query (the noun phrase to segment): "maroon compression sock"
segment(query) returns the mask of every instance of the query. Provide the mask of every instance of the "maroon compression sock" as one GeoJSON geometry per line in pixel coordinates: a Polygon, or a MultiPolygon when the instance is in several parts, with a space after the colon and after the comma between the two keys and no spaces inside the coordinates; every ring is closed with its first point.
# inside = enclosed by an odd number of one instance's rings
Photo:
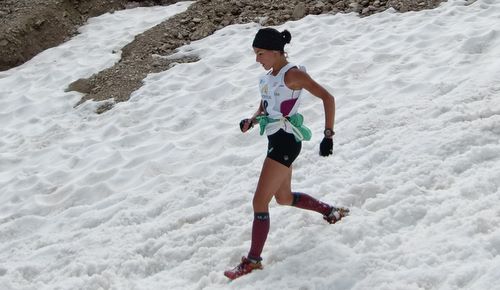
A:
{"type": "Polygon", "coordinates": [[[269,213],[265,212],[266,213],[255,213],[254,218],[252,230],[252,237],[251,248],[247,258],[253,260],[258,261],[262,260],[260,256],[262,252],[269,230],[270,226],[269,213]]]}
{"type": "Polygon", "coordinates": [[[312,197],[304,193],[294,192],[293,193],[293,199],[292,206],[293,206],[304,209],[311,210],[321,213],[323,215],[327,215],[331,212],[332,208],[333,207],[312,197]]]}

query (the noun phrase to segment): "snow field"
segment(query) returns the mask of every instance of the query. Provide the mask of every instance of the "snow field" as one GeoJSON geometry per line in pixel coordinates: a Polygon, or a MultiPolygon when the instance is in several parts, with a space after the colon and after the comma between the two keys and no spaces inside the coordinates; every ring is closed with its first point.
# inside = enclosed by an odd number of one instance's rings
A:
{"type": "Polygon", "coordinates": [[[6,289],[496,289],[500,281],[500,191],[500,102],[497,96],[500,91],[500,2],[479,0],[469,5],[467,1],[448,1],[435,10],[399,14],[389,11],[362,19],[353,14],[312,16],[277,27],[290,30],[293,38],[288,50],[291,62],[307,66],[309,73],[335,95],[337,101],[336,132],[333,158],[319,158],[318,151],[324,119],[321,101],[306,94],[301,110],[313,134],[313,141],[304,143],[302,153],[294,165],[293,190],[306,192],[320,199],[351,207],[352,215],[335,226],[327,226],[318,214],[271,204],[271,231],[263,254],[265,270],[229,283],[221,273],[235,264],[249,249],[252,214],[251,201],[266,148],[266,139],[254,131],[240,135],[238,121],[253,114],[259,101],[257,81],[263,69],[256,64],[250,45],[258,24],[228,26],[211,36],[181,48],[175,57],[192,54],[202,58],[197,63],[181,64],[159,74],[150,75],[127,103],[118,104],[102,116],[92,113],[99,103],[87,102],[75,110],[71,108],[81,96],[63,91],[70,82],[111,65],[120,57],[118,51],[134,35],[189,6],[189,2],[151,10],[131,10],[95,18],[73,40],[45,52],[22,66],[0,74],[0,251],[0,287],[6,289]]]}

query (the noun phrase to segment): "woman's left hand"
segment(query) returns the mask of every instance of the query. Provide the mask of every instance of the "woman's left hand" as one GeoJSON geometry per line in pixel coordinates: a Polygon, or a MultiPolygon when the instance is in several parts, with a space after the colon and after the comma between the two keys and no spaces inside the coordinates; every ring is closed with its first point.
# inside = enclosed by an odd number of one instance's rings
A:
{"type": "Polygon", "coordinates": [[[331,138],[324,137],[321,143],[320,144],[320,156],[328,156],[333,154],[333,139],[331,138]]]}

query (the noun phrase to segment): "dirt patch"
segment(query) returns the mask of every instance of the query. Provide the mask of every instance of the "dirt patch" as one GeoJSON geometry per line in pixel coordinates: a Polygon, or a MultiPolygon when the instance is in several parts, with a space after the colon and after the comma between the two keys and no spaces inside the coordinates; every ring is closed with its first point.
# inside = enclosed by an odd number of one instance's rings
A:
{"type": "Polygon", "coordinates": [[[138,2],[127,0],[0,0],[0,71],[22,64],[40,52],[48,48],[56,46],[64,42],[77,33],[77,28],[85,23],[87,19],[107,12],[139,6],[146,6],[171,4],[178,1],[142,1],[138,2]]]}
{"type": "MultiPolygon", "coordinates": [[[[133,41],[123,48],[122,57],[115,65],[96,74],[87,79],[81,79],[71,84],[68,89],[86,94],[77,105],[87,100],[111,100],[96,111],[101,113],[113,108],[113,103],[127,101],[131,93],[141,87],[143,79],[149,74],[164,71],[178,63],[197,61],[196,57],[173,60],[155,56],[169,56],[176,48],[207,36],[228,25],[242,23],[257,22],[265,26],[278,25],[291,20],[297,20],[309,14],[338,13],[356,12],[361,16],[366,16],[383,11],[391,7],[400,12],[415,11],[434,8],[446,0],[324,0],[198,0],[189,7],[187,11],[176,15],[136,37],[133,41]]],[[[43,49],[57,45],[75,33],[78,26],[85,22],[88,18],[105,12],[137,6],[166,5],[178,2],[166,0],[148,1],[104,0],[25,0],[21,1],[7,0],[0,0],[2,17],[0,24],[0,50],[2,57],[0,61],[0,69],[24,62],[43,49]]]]}
{"type": "MultiPolygon", "coordinates": [[[[131,43],[124,48],[121,61],[112,67],[101,72],[88,79],[78,81],[86,83],[86,90],[80,91],[86,94],[79,103],[91,99],[100,101],[110,99],[114,102],[120,102],[128,100],[131,93],[142,85],[142,80],[150,73],[164,71],[176,63],[192,61],[196,59],[181,59],[174,62],[163,58],[153,57],[159,55],[163,56],[171,54],[175,49],[192,41],[200,39],[227,25],[240,23],[257,22],[265,26],[278,25],[290,20],[297,20],[309,14],[314,14],[348,12],[358,12],[362,17],[383,11],[390,7],[402,12],[434,8],[443,0],[435,0],[412,1],[408,0],[329,0],[322,1],[310,0],[305,1],[289,0],[200,0],[190,6],[188,10],[169,19],[139,36],[131,43]]],[[[113,107],[111,102],[98,109],[99,114],[113,107]]]]}

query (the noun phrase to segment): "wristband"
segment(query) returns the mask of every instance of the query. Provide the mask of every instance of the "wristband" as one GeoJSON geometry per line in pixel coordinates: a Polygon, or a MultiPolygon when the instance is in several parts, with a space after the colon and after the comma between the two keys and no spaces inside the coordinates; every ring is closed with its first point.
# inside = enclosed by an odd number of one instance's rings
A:
{"type": "Polygon", "coordinates": [[[332,138],[335,134],[335,132],[331,129],[328,128],[324,130],[324,136],[327,138],[332,138]]]}

